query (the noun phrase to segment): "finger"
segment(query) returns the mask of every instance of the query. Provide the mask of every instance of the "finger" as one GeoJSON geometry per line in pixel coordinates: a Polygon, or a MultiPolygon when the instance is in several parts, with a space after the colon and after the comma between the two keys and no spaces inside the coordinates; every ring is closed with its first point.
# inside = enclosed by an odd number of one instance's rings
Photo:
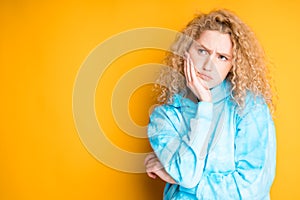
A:
{"type": "Polygon", "coordinates": [[[187,59],[185,59],[184,62],[184,72],[186,80],[187,81],[188,81],[187,72],[187,59]]]}
{"type": "Polygon", "coordinates": [[[188,68],[189,62],[188,64],[188,59],[186,59],[185,62],[185,73],[186,81],[189,82],[190,82],[188,72],[188,68]]]}
{"type": "Polygon", "coordinates": [[[148,176],[152,178],[156,178],[157,175],[158,177],[158,175],[162,169],[157,169],[157,166],[153,165],[153,166],[147,168],[146,171],[148,176]]]}
{"type": "Polygon", "coordinates": [[[156,170],[158,170],[164,167],[162,165],[160,162],[157,158],[154,158],[150,160],[149,161],[146,166],[146,170],[152,171],[152,172],[156,170]]]}
{"type": "Polygon", "coordinates": [[[147,155],[144,161],[144,165],[148,164],[146,163],[148,162],[150,162],[148,161],[156,157],[155,153],[153,152],[151,152],[151,153],[147,155]]]}
{"type": "Polygon", "coordinates": [[[156,176],[160,177],[161,179],[167,182],[171,182],[172,181],[174,183],[176,183],[170,175],[163,169],[163,170],[158,171],[156,174],[156,176]]]}
{"type": "Polygon", "coordinates": [[[146,166],[146,172],[152,172],[156,173],[158,171],[162,169],[164,169],[164,168],[158,159],[153,159],[149,161],[146,166]]]}
{"type": "Polygon", "coordinates": [[[191,79],[193,80],[197,80],[196,71],[194,70],[196,70],[194,65],[191,60],[191,79]]]}
{"type": "Polygon", "coordinates": [[[189,55],[187,54],[188,55],[187,58],[187,66],[186,70],[187,72],[187,76],[188,82],[191,82],[192,81],[191,78],[190,70],[191,64],[189,55]]]}
{"type": "Polygon", "coordinates": [[[164,181],[172,184],[176,184],[176,181],[167,173],[165,169],[161,169],[161,170],[155,172],[154,176],[155,174],[155,176],[160,178],[164,181]]]}
{"type": "Polygon", "coordinates": [[[151,178],[155,179],[157,176],[156,174],[151,172],[147,172],[147,175],[151,178]]]}
{"type": "Polygon", "coordinates": [[[147,172],[147,175],[151,178],[155,179],[157,176],[155,173],[151,172],[147,172]]]}

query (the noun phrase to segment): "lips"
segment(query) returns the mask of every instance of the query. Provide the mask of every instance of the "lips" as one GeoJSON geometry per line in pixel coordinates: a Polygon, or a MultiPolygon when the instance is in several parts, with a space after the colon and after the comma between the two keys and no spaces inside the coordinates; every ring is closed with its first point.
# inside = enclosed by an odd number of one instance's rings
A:
{"type": "Polygon", "coordinates": [[[212,78],[211,77],[207,75],[202,73],[198,73],[198,74],[200,77],[201,78],[206,81],[212,80],[212,78]]]}

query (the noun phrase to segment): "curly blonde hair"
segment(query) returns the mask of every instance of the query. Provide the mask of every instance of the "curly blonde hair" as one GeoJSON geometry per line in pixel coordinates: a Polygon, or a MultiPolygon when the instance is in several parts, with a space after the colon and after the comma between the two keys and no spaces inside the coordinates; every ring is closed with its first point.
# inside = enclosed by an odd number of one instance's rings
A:
{"type": "Polygon", "coordinates": [[[226,78],[228,80],[232,83],[232,97],[239,107],[243,107],[244,105],[247,91],[251,91],[255,96],[260,95],[264,98],[268,105],[273,109],[274,107],[272,99],[272,89],[270,83],[270,77],[264,52],[254,34],[247,25],[240,20],[236,15],[226,10],[216,10],[206,14],[201,14],[192,19],[182,31],[173,44],[172,44],[170,52],[168,52],[164,62],[168,66],[162,69],[157,81],[160,92],[158,96],[158,101],[161,103],[170,103],[174,94],[179,93],[186,94],[188,90],[185,82],[184,71],[184,60],[183,56],[185,51],[188,51],[193,40],[199,39],[201,33],[207,30],[219,31],[220,33],[229,34],[233,45],[233,52],[232,67],[226,78]]]}

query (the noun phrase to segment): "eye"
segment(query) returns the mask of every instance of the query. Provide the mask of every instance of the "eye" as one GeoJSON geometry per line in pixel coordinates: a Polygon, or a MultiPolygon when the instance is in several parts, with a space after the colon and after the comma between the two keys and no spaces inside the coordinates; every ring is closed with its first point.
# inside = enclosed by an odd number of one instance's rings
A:
{"type": "Polygon", "coordinates": [[[219,59],[223,61],[227,61],[229,59],[225,56],[221,55],[219,55],[219,59]]]}
{"type": "Polygon", "coordinates": [[[198,52],[203,55],[207,55],[209,53],[205,50],[203,49],[198,49],[198,52]]]}

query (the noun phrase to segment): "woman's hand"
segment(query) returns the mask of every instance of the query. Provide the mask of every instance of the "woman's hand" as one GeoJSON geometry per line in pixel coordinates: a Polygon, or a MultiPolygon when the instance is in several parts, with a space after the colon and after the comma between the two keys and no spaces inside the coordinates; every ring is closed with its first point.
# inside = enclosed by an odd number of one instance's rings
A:
{"type": "Polygon", "coordinates": [[[162,165],[158,159],[154,152],[153,152],[146,156],[145,161],[144,163],[146,167],[146,171],[149,177],[153,178],[154,180],[157,176],[159,177],[164,181],[172,184],[176,184],[175,180],[167,173],[162,165]]]}
{"type": "Polygon", "coordinates": [[[197,98],[201,101],[211,102],[212,100],[211,92],[210,91],[207,85],[204,80],[200,78],[197,74],[196,70],[192,61],[189,54],[186,52],[185,54],[186,58],[184,64],[184,71],[186,79],[187,85],[197,98]]]}

